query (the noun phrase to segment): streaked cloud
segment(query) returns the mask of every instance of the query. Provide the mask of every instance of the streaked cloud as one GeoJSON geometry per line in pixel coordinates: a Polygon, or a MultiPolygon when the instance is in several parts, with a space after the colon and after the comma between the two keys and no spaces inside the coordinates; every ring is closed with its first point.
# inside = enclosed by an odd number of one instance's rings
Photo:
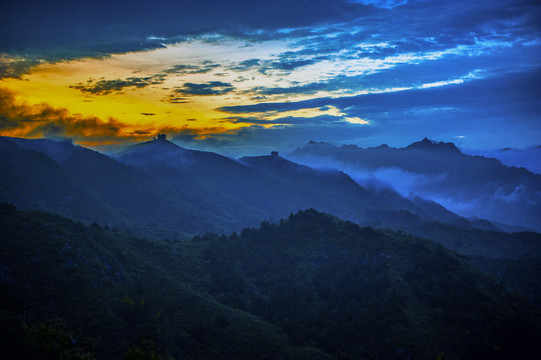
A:
{"type": "Polygon", "coordinates": [[[186,83],[181,87],[173,90],[174,93],[185,95],[203,96],[214,95],[221,95],[226,94],[234,90],[234,88],[231,84],[219,81],[213,81],[206,83],[186,83]]]}
{"type": "Polygon", "coordinates": [[[123,91],[123,89],[132,87],[137,88],[141,88],[153,85],[162,84],[165,78],[162,74],[146,77],[130,77],[126,79],[102,80],[97,81],[90,79],[85,83],[80,83],[70,86],[70,88],[76,89],[82,92],[97,95],[106,95],[115,92],[123,91]]]}

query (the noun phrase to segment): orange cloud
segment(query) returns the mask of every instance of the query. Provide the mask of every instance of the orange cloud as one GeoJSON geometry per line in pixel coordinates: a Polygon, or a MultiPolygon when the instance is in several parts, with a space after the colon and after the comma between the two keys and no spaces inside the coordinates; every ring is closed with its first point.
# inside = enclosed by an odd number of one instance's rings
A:
{"type": "Polygon", "coordinates": [[[207,134],[223,132],[227,130],[221,127],[191,128],[185,125],[180,127],[170,126],[156,127],[152,125],[148,125],[137,127],[112,118],[105,121],[95,116],[87,117],[71,113],[65,108],[55,108],[45,103],[34,105],[29,105],[25,103],[17,103],[15,97],[12,92],[4,88],[0,88],[0,135],[30,138],[46,137],[51,138],[71,138],[75,142],[84,146],[97,147],[104,147],[124,144],[147,140],[157,133],[179,134],[188,132],[195,135],[203,137],[207,134]]]}

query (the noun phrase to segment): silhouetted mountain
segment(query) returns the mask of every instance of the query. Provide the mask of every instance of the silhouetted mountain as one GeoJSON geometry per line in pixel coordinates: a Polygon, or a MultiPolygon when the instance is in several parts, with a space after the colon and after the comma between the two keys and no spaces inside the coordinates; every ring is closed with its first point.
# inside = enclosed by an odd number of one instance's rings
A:
{"type": "Polygon", "coordinates": [[[18,146],[13,141],[0,137],[0,193],[1,201],[13,203],[22,208],[53,211],[85,221],[101,221],[105,222],[109,219],[120,222],[118,215],[108,209],[87,187],[85,183],[80,181],[55,161],[41,152],[24,149],[18,146]]]}
{"type": "Polygon", "coordinates": [[[265,219],[283,217],[294,211],[309,207],[318,196],[306,190],[281,181],[277,181],[256,170],[216,153],[184,149],[166,140],[156,140],[133,146],[116,155],[118,160],[152,174],[156,181],[169,189],[172,193],[181,192],[200,196],[196,203],[205,209],[212,216],[220,223],[226,223],[229,229],[237,229],[250,225],[254,225],[265,219]]]}
{"type": "Polygon", "coordinates": [[[301,209],[314,208],[360,223],[395,227],[402,224],[419,224],[425,221],[456,220],[462,219],[449,212],[445,213],[425,212],[420,207],[391,190],[377,193],[367,191],[345,174],[337,171],[320,171],[296,164],[284,159],[276,154],[272,156],[244,157],[237,162],[223,156],[213,153],[185,149],[165,140],[155,140],[133,146],[116,155],[117,160],[141,169],[154,176],[157,181],[172,192],[183,191],[195,194],[210,194],[209,198],[200,200],[200,204],[207,202],[211,218],[217,214],[222,213],[224,218],[231,216],[245,221],[242,225],[251,225],[250,221],[258,221],[271,218],[277,219],[301,209]],[[220,209],[215,204],[228,204],[220,209]]]}
{"type": "Polygon", "coordinates": [[[157,238],[180,239],[210,231],[223,232],[237,230],[263,220],[278,219],[301,209],[314,208],[363,225],[401,230],[440,242],[449,248],[470,255],[501,257],[508,253],[516,257],[526,252],[521,242],[513,243],[513,238],[499,233],[475,232],[475,228],[492,231],[498,229],[488,222],[480,220],[471,221],[460,217],[436,203],[415,196],[405,199],[390,188],[367,183],[363,188],[343,172],[332,170],[318,170],[294,163],[278,156],[245,157],[238,162],[214,153],[188,150],[164,140],[147,142],[127,149],[117,156],[124,164],[100,153],[64,142],[60,143],[50,140],[0,139],[3,146],[1,168],[4,174],[0,200],[13,203],[22,209],[40,209],[58,213],[88,223],[93,221],[157,238]],[[56,157],[57,162],[44,154],[56,157]]]}
{"type": "Polygon", "coordinates": [[[454,212],[467,217],[479,217],[505,224],[525,227],[541,231],[541,175],[534,174],[523,168],[507,167],[495,159],[465,155],[451,143],[435,142],[425,139],[404,148],[392,148],[385,146],[370,148],[362,148],[352,145],[338,147],[333,145],[311,142],[287,156],[293,160],[313,167],[322,166],[337,168],[346,171],[358,182],[367,177],[374,178],[388,183],[404,195],[412,193],[426,199],[434,200],[454,212]]]}
{"type": "Polygon", "coordinates": [[[502,233],[499,228],[487,221],[481,220],[468,220],[458,216],[437,203],[414,196],[407,200],[389,188],[372,189],[368,191],[361,187],[346,174],[340,171],[331,169],[319,170],[294,163],[275,154],[270,156],[244,157],[240,161],[278,180],[289,182],[314,191],[321,197],[330,197],[325,209],[333,209],[333,214],[360,224],[381,228],[389,227],[439,242],[448,248],[470,256],[483,256],[496,259],[509,258],[516,259],[526,256],[541,257],[541,234],[522,232],[524,233],[510,234],[502,233]],[[334,199],[336,206],[329,206],[334,199]]]}
{"type": "Polygon", "coordinates": [[[414,142],[405,148],[411,150],[416,150],[427,151],[458,155],[463,153],[452,143],[439,142],[432,141],[425,137],[422,141],[414,142]]]}
{"type": "Polygon", "coordinates": [[[262,223],[259,229],[248,229],[226,236],[210,234],[182,242],[160,243],[130,236],[93,224],[89,226],[47,213],[17,211],[12,205],[0,204],[0,347],[4,358],[31,359],[386,359],[435,359],[439,357],[481,359],[532,358],[536,353],[541,329],[539,309],[498,281],[480,272],[464,257],[446,250],[439,244],[404,234],[361,227],[312,210],[300,212],[276,224],[262,223]]]}
{"type": "Polygon", "coordinates": [[[344,172],[332,169],[315,169],[289,161],[277,154],[267,156],[243,157],[238,161],[258,170],[279,181],[284,181],[314,192],[321,198],[325,198],[328,202],[324,205],[315,206],[315,202],[311,207],[336,215],[343,219],[350,220],[360,224],[381,227],[389,227],[397,229],[402,229],[427,222],[438,221],[464,228],[477,228],[498,231],[499,228],[488,222],[477,221],[473,222],[463,218],[449,211],[434,201],[429,201],[416,197],[409,199],[403,197],[389,187],[378,187],[377,184],[364,183],[364,187],[360,185],[344,172]]]}
{"type": "Polygon", "coordinates": [[[242,157],[239,161],[244,164],[263,173],[277,181],[284,182],[297,189],[311,192],[313,201],[312,207],[323,208],[344,218],[356,221],[364,220],[368,209],[376,210],[382,207],[378,199],[356,183],[347,175],[342,172],[334,170],[325,171],[312,169],[308,167],[291,162],[275,154],[270,156],[242,157]],[[317,207],[316,202],[321,202],[317,207]]]}
{"type": "Polygon", "coordinates": [[[22,208],[45,210],[57,213],[87,222],[95,221],[112,226],[127,228],[139,233],[165,237],[184,237],[188,234],[200,233],[211,230],[217,231],[222,228],[213,223],[205,213],[187,203],[181,198],[170,193],[146,173],[120,163],[113,159],[98,152],[64,142],[42,139],[34,140],[10,138],[0,138],[0,146],[3,147],[0,164],[4,173],[1,200],[13,203],[22,208]],[[44,154],[50,154],[56,161],[44,154]]]}

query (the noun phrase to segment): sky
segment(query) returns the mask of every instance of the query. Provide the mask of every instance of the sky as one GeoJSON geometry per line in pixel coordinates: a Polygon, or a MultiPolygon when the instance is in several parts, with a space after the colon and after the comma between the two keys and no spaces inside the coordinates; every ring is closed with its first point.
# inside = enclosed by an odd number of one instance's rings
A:
{"type": "Polygon", "coordinates": [[[534,0],[433,0],[286,0],[264,1],[247,0],[149,1],[51,1],[3,0],[0,4],[0,136],[68,138],[81,145],[112,152],[136,142],[148,140],[160,132],[184,147],[214,151],[233,156],[262,153],[273,150],[290,151],[312,140],[340,144],[404,146],[426,137],[439,141],[453,142],[460,147],[482,151],[510,147],[522,149],[541,145],[541,2],[534,0]]]}

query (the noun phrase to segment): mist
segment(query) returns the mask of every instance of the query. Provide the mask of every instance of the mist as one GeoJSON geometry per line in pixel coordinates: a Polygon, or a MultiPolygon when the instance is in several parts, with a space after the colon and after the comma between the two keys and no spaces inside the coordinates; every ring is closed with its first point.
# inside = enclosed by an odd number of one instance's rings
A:
{"type": "Polygon", "coordinates": [[[290,158],[299,163],[316,168],[333,168],[343,171],[354,179],[358,184],[371,191],[382,192],[396,191],[402,196],[411,200],[417,196],[423,199],[434,201],[462,217],[475,219],[480,218],[504,225],[514,226],[516,230],[523,229],[541,230],[539,219],[541,212],[541,177],[523,169],[510,168],[492,160],[478,157],[473,158],[462,154],[450,157],[446,154],[424,153],[412,153],[406,157],[402,149],[385,149],[387,153],[377,154],[374,148],[367,150],[359,148],[350,149],[331,147],[325,144],[326,149],[322,150],[317,154],[297,152],[290,154],[290,158]],[[447,172],[437,172],[427,157],[433,157],[441,162],[438,165],[440,169],[449,168],[447,172]],[[392,161],[396,166],[377,166],[377,162],[384,164],[392,161]],[[416,169],[418,172],[406,170],[400,166],[416,169]],[[362,153],[356,158],[351,151],[362,153]],[[372,151],[369,156],[362,151],[372,151]],[[415,156],[420,156],[419,162],[415,160],[415,156]],[[402,162],[398,156],[403,157],[406,161],[402,162]],[[363,156],[368,158],[365,164],[363,156]]]}

